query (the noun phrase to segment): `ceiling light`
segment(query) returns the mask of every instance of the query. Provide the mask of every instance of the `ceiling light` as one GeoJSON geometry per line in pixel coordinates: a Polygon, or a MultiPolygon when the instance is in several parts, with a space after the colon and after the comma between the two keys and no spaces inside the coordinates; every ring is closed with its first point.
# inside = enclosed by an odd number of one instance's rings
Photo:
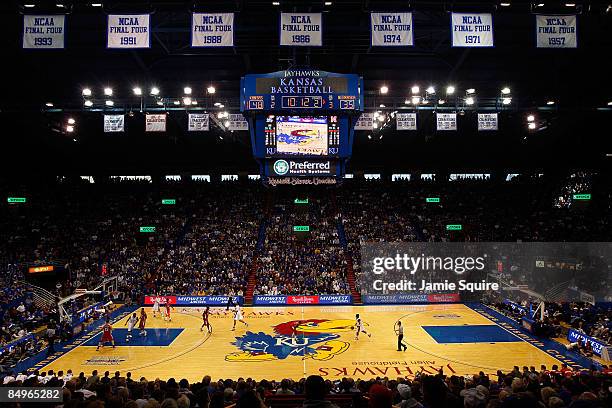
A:
{"type": "Polygon", "coordinates": [[[534,122],[535,118],[535,116],[531,114],[527,116],[527,121],[530,122],[534,122]]]}
{"type": "Polygon", "coordinates": [[[179,105],[180,103],[180,101],[176,100],[174,100],[173,103],[175,105],[179,105]]]}
{"type": "Polygon", "coordinates": [[[184,87],[184,94],[186,95],[190,95],[192,92],[192,88],[190,87],[184,87]]]}
{"type": "Polygon", "coordinates": [[[409,99],[405,99],[404,104],[410,104],[410,100],[409,99]]]}
{"type": "Polygon", "coordinates": [[[500,6],[505,7],[509,7],[511,5],[510,2],[502,2],[501,1],[500,6]]]}
{"type": "Polygon", "coordinates": [[[445,104],[445,100],[443,99],[439,99],[438,102],[439,105],[443,105],[445,104]]]}
{"type": "Polygon", "coordinates": [[[133,89],[133,93],[138,96],[142,95],[142,89],[139,87],[134,87],[133,89]]]}
{"type": "Polygon", "coordinates": [[[74,118],[68,118],[67,123],[70,125],[74,125],[76,122],[74,118]]]}
{"type": "Polygon", "coordinates": [[[383,94],[387,94],[389,89],[388,88],[386,85],[384,85],[380,87],[380,93],[383,94]]]}
{"type": "Polygon", "coordinates": [[[191,105],[197,105],[197,100],[192,100],[191,105]]]}
{"type": "Polygon", "coordinates": [[[104,5],[101,3],[91,3],[91,6],[94,7],[101,7],[104,5]]]}
{"type": "Polygon", "coordinates": [[[556,102],[552,100],[548,100],[550,101],[547,101],[547,105],[554,105],[555,103],[556,102]]]}
{"type": "Polygon", "coordinates": [[[86,100],[84,103],[84,104],[86,107],[90,107],[93,106],[93,102],[90,100],[86,100]]]}
{"type": "Polygon", "coordinates": [[[565,6],[568,7],[575,7],[576,5],[576,3],[565,3],[565,6]]]}
{"type": "Polygon", "coordinates": [[[331,1],[327,1],[323,4],[326,6],[331,6],[333,3],[331,1]]]}
{"type": "Polygon", "coordinates": [[[434,94],[435,92],[435,88],[432,86],[430,86],[426,89],[426,93],[430,94],[434,94]]]}
{"type": "Polygon", "coordinates": [[[213,94],[217,91],[216,90],[214,86],[209,86],[207,89],[207,93],[212,94],[213,94]]]}
{"type": "Polygon", "coordinates": [[[85,96],[91,96],[92,94],[92,92],[90,88],[83,88],[82,91],[82,95],[85,96]]]}
{"type": "Polygon", "coordinates": [[[45,106],[49,107],[53,107],[55,105],[51,102],[47,102],[46,101],[45,106]]]}
{"type": "Polygon", "coordinates": [[[502,99],[502,103],[505,105],[509,105],[511,102],[512,98],[508,97],[506,97],[502,99]]]}
{"type": "Polygon", "coordinates": [[[35,4],[28,4],[30,3],[22,5],[26,8],[31,8],[35,7],[35,4]]]}
{"type": "Polygon", "coordinates": [[[220,102],[216,102],[215,101],[214,106],[218,107],[222,105],[221,104],[220,102]]]}
{"type": "Polygon", "coordinates": [[[385,108],[386,107],[385,104],[380,104],[379,107],[381,108],[385,108]]]}
{"type": "Polygon", "coordinates": [[[183,104],[186,105],[190,105],[192,100],[191,99],[190,97],[184,97],[183,100],[183,104]]]}
{"type": "Polygon", "coordinates": [[[230,124],[230,121],[228,120],[224,122],[224,126],[227,128],[229,128],[230,124]]]}
{"type": "Polygon", "coordinates": [[[65,7],[63,6],[65,5],[61,3],[57,3],[56,6],[56,7],[61,8],[65,7]]]}
{"type": "Polygon", "coordinates": [[[413,87],[412,85],[411,92],[413,94],[419,94],[420,90],[419,86],[418,85],[414,85],[413,87]]]}
{"type": "Polygon", "coordinates": [[[67,125],[66,127],[66,131],[70,133],[74,131],[74,126],[70,125],[67,125]]]}
{"type": "Polygon", "coordinates": [[[505,87],[501,89],[501,93],[505,95],[507,95],[511,93],[511,91],[509,87],[505,87]]]}
{"type": "Polygon", "coordinates": [[[448,86],[446,89],[446,93],[449,94],[449,95],[454,93],[455,91],[455,87],[453,86],[448,86]]]}
{"type": "Polygon", "coordinates": [[[532,130],[536,128],[536,124],[534,122],[530,122],[528,125],[528,127],[531,131],[532,130]]]}
{"type": "Polygon", "coordinates": [[[114,102],[111,100],[106,100],[105,103],[106,106],[114,106],[114,102]]]}
{"type": "Polygon", "coordinates": [[[609,106],[612,106],[612,101],[610,101],[606,104],[609,106]]]}
{"type": "Polygon", "coordinates": [[[473,97],[470,97],[466,98],[466,104],[469,105],[473,105],[474,103],[474,99],[473,97]]]}
{"type": "Polygon", "coordinates": [[[473,88],[468,88],[466,91],[467,94],[471,94],[475,93],[475,89],[473,88]]]}
{"type": "Polygon", "coordinates": [[[411,102],[412,100],[412,104],[417,105],[420,101],[420,97],[418,96],[413,96],[411,102]]]}
{"type": "Polygon", "coordinates": [[[277,1],[273,1],[272,4],[274,6],[279,6],[280,4],[281,3],[277,1]]]}
{"type": "Polygon", "coordinates": [[[155,103],[159,106],[163,106],[164,105],[163,101],[160,100],[155,103]]]}
{"type": "Polygon", "coordinates": [[[159,88],[158,88],[154,86],[155,87],[152,87],[150,92],[152,96],[153,95],[158,95],[160,92],[159,88]]]}
{"type": "Polygon", "coordinates": [[[107,96],[111,96],[113,95],[113,91],[112,88],[108,87],[107,87],[105,88],[104,89],[104,95],[107,96]]]}
{"type": "Polygon", "coordinates": [[[428,100],[427,99],[423,99],[421,102],[421,104],[425,105],[428,104],[428,100]]]}

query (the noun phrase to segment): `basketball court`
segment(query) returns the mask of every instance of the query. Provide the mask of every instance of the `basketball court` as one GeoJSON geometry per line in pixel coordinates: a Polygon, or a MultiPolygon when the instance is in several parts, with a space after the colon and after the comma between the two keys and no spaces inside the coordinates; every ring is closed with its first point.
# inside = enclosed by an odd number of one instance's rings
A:
{"type": "Polygon", "coordinates": [[[318,374],[330,379],[338,379],[347,376],[358,378],[412,376],[420,371],[433,374],[442,367],[445,374],[468,375],[481,371],[494,375],[498,369],[509,372],[514,365],[538,366],[573,362],[523,334],[484,309],[482,305],[443,304],[439,305],[399,305],[359,307],[351,306],[320,307],[316,306],[274,308],[270,307],[244,308],[244,316],[249,328],[239,322],[232,332],[233,314],[223,308],[211,309],[212,334],[201,330],[201,308],[175,308],[171,323],[153,315],[148,307],[147,336],[140,336],[136,330],[133,339],[126,343],[128,312],[122,313],[113,324],[117,348],[106,347],[96,352],[96,346],[100,336],[99,329],[85,335],[55,355],[56,359],[37,365],[40,370],[72,370],[76,373],[83,371],[88,375],[92,370],[132,372],[132,378],[165,378],[170,372],[176,377],[196,381],[208,373],[213,379],[246,377],[277,379],[287,377],[297,379],[309,374],[318,374]],[[398,352],[394,325],[400,318],[404,326],[407,351],[398,352]],[[371,337],[362,334],[356,341],[353,326],[356,312],[360,314],[371,337]]]}

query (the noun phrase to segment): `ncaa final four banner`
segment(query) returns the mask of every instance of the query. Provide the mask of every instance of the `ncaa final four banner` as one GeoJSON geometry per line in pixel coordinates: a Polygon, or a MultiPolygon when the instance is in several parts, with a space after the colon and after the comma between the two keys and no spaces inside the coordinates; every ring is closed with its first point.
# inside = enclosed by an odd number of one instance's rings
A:
{"type": "Polygon", "coordinates": [[[416,113],[396,113],[396,130],[417,130],[417,123],[416,121],[417,117],[416,113]]]}
{"type": "Polygon", "coordinates": [[[359,116],[359,117],[355,125],[354,130],[372,130],[374,126],[374,117],[373,113],[365,112],[359,116]]]}
{"type": "Polygon", "coordinates": [[[234,45],[234,13],[192,13],[191,38],[191,47],[228,47],[234,45]]]}
{"type": "Polygon", "coordinates": [[[451,21],[452,43],[452,47],[494,47],[493,28],[493,18],[491,13],[451,13],[451,21]]]}
{"type": "Polygon", "coordinates": [[[245,118],[242,114],[229,114],[229,125],[228,129],[232,131],[244,130],[248,130],[248,123],[245,118]]]}
{"type": "Polygon", "coordinates": [[[536,48],[577,48],[577,15],[536,15],[536,48]]]}
{"type": "Polygon", "coordinates": [[[405,12],[381,13],[375,12],[371,12],[371,46],[414,46],[412,18],[412,13],[405,12]]]}
{"type": "Polygon", "coordinates": [[[124,132],[124,123],[125,125],[124,115],[104,115],[104,133],[120,132],[124,132]]]}
{"type": "Polygon", "coordinates": [[[112,14],[107,16],[107,48],[112,49],[127,49],[150,48],[150,14],[139,14],[141,15],[132,14],[116,15],[112,14]]]}
{"type": "Polygon", "coordinates": [[[280,22],[280,46],[322,46],[322,13],[281,13],[280,22]]]}
{"type": "Polygon", "coordinates": [[[188,116],[188,131],[209,131],[209,113],[199,113],[195,114],[191,113],[188,116]]]}
{"type": "Polygon", "coordinates": [[[498,131],[498,113],[480,113],[477,115],[478,127],[478,131],[498,131]]]}
{"type": "Polygon", "coordinates": [[[146,114],[145,119],[145,132],[166,132],[166,114],[146,114]]]}
{"type": "Polygon", "coordinates": [[[457,113],[436,113],[437,131],[457,131],[457,113]]]}
{"type": "Polygon", "coordinates": [[[63,49],[65,41],[65,15],[23,15],[23,28],[22,45],[23,49],[63,49]]]}

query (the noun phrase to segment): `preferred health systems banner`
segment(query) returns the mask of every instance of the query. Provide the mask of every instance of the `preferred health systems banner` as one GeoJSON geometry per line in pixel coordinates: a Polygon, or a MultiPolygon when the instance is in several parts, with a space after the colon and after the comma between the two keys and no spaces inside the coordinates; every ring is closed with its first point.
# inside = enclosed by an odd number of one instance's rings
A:
{"type": "Polygon", "coordinates": [[[136,15],[137,14],[115,15],[112,14],[107,16],[107,48],[116,49],[127,49],[150,48],[150,14],[146,14],[136,15]]]}
{"type": "Polygon", "coordinates": [[[498,113],[482,113],[484,114],[479,113],[477,116],[478,124],[478,131],[498,131],[498,113]]]}
{"type": "Polygon", "coordinates": [[[229,114],[229,125],[228,129],[232,131],[244,130],[248,130],[248,123],[242,114],[229,114]]]}
{"type": "Polygon", "coordinates": [[[147,114],[145,117],[145,132],[166,132],[166,114],[147,114]]]}
{"type": "Polygon", "coordinates": [[[23,28],[22,47],[25,49],[63,49],[65,40],[65,15],[23,15],[23,28]]]}
{"type": "Polygon", "coordinates": [[[365,112],[360,115],[355,125],[354,130],[371,130],[373,129],[374,121],[374,117],[373,113],[367,113],[365,112]]]}
{"type": "Polygon", "coordinates": [[[190,113],[188,116],[188,131],[209,131],[209,113],[202,113],[194,114],[190,113]]]}
{"type": "Polygon", "coordinates": [[[493,18],[491,13],[451,13],[451,21],[452,43],[452,47],[494,47],[493,30],[493,18]]]}
{"type": "Polygon", "coordinates": [[[125,125],[124,115],[104,115],[104,133],[117,132],[124,132],[124,123],[125,125]]]}
{"type": "Polygon", "coordinates": [[[536,48],[577,48],[577,15],[536,15],[536,48]]]}
{"type": "Polygon", "coordinates": [[[396,126],[397,130],[417,130],[416,113],[396,113],[396,126]]]}
{"type": "Polygon", "coordinates": [[[280,46],[322,46],[322,13],[281,13],[280,22],[280,46]]]}
{"type": "Polygon", "coordinates": [[[413,35],[412,13],[408,12],[397,12],[385,13],[373,12],[371,15],[371,46],[414,46],[413,35]]]}
{"type": "Polygon", "coordinates": [[[191,47],[228,47],[234,45],[234,13],[192,13],[191,40],[191,47]]]}
{"type": "Polygon", "coordinates": [[[457,131],[457,113],[436,113],[437,131],[457,131]]]}

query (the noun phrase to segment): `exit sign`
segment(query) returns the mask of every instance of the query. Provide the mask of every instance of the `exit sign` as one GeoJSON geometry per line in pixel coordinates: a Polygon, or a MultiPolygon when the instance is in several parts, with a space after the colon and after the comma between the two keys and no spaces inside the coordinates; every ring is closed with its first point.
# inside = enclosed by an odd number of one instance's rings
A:
{"type": "Polygon", "coordinates": [[[309,226],[293,226],[293,231],[296,232],[309,232],[310,229],[309,226]]]}
{"type": "Polygon", "coordinates": [[[12,204],[13,203],[24,203],[26,202],[26,198],[24,197],[8,197],[7,200],[7,202],[12,204]]]}
{"type": "Polygon", "coordinates": [[[174,205],[176,204],[176,200],[174,199],[162,199],[162,201],[161,201],[163,205],[174,205]]]}
{"type": "Polygon", "coordinates": [[[152,233],[156,232],[156,227],[154,226],[141,226],[140,228],[140,232],[143,233],[152,233]]]}
{"type": "Polygon", "coordinates": [[[458,231],[462,230],[462,225],[460,224],[450,224],[446,225],[446,230],[451,231],[458,231]]]}
{"type": "Polygon", "coordinates": [[[591,194],[573,194],[573,199],[576,200],[590,200],[591,198],[591,194]]]}
{"type": "Polygon", "coordinates": [[[427,203],[438,203],[440,202],[440,198],[438,197],[427,197],[426,200],[427,203]]]}
{"type": "Polygon", "coordinates": [[[308,198],[304,199],[301,199],[297,198],[294,200],[294,204],[307,204],[309,203],[309,199],[308,198]]]}

